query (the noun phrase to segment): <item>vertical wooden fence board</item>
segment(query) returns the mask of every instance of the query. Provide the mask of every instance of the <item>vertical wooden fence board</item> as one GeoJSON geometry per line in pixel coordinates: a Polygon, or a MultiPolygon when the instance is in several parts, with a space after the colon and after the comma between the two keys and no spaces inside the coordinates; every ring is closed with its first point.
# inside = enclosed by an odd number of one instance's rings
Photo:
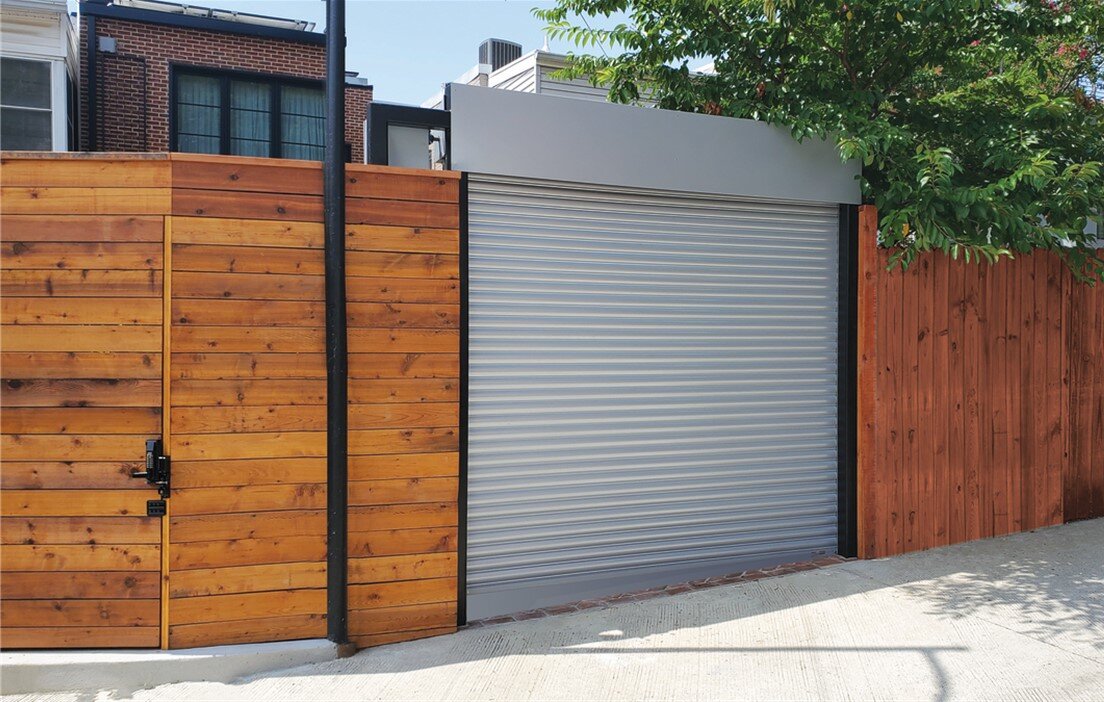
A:
{"type": "Polygon", "coordinates": [[[858,555],[868,557],[875,552],[881,535],[878,526],[884,520],[884,507],[878,499],[882,489],[882,474],[876,469],[885,446],[877,427],[877,395],[884,390],[885,372],[878,362],[878,340],[875,332],[879,303],[879,273],[880,261],[878,257],[876,219],[868,214],[860,218],[858,249],[858,295],[857,357],[859,364],[857,371],[857,416],[863,420],[858,423],[857,462],[857,504],[867,504],[867,514],[859,516],[857,527],[858,555]]]}
{"type": "Polygon", "coordinates": [[[4,188],[0,274],[6,304],[18,302],[20,314],[4,323],[1,343],[5,352],[0,430],[3,434],[3,543],[0,547],[3,613],[0,641],[7,648],[155,647],[159,645],[160,518],[145,516],[145,500],[158,498],[154,489],[128,475],[142,469],[145,440],[161,434],[162,236],[169,170],[165,157],[130,159],[47,155],[3,159],[0,170],[4,188]],[[26,192],[48,193],[48,197],[24,199],[26,192]]]}
{"type": "Polygon", "coordinates": [[[1094,288],[1067,281],[1069,304],[1066,354],[1068,359],[1070,412],[1068,416],[1069,434],[1069,468],[1064,477],[1065,519],[1070,521],[1104,516],[1104,295],[1100,285],[1094,288]]]}
{"type": "MultiPolygon", "coordinates": [[[[870,334],[861,335],[860,362],[876,369],[873,402],[860,403],[859,427],[868,427],[861,445],[873,447],[874,460],[862,461],[858,530],[864,535],[863,557],[878,557],[1104,515],[1104,288],[1077,283],[1057,256],[1042,252],[981,266],[937,254],[921,256],[906,272],[885,269],[890,252],[860,245],[861,269],[872,271],[859,290],[878,301],[866,309],[872,317],[870,334]]],[[[872,209],[861,210],[860,232],[871,228],[872,209]]]]}

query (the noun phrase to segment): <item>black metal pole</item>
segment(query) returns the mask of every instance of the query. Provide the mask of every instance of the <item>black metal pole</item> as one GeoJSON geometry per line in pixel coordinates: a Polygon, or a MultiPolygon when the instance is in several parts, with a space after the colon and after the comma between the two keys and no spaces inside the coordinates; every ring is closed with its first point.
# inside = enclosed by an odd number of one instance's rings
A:
{"type": "Polygon", "coordinates": [[[327,600],[328,638],[340,646],[348,643],[347,604],[347,384],[348,369],[346,313],[345,257],[344,87],[345,69],[345,0],[327,0],[326,43],[326,129],[324,163],[324,230],[327,384],[327,600]]]}

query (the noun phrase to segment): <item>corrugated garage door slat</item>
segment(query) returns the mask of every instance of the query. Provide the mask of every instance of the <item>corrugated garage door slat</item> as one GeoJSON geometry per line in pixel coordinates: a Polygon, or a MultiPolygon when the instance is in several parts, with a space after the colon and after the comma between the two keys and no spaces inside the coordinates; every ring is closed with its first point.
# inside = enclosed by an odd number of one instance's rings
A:
{"type": "Polygon", "coordinates": [[[469,253],[470,297],[468,615],[475,618],[836,552],[836,399],[838,214],[836,206],[752,202],[735,198],[609,188],[472,175],[469,182],[469,253]]]}

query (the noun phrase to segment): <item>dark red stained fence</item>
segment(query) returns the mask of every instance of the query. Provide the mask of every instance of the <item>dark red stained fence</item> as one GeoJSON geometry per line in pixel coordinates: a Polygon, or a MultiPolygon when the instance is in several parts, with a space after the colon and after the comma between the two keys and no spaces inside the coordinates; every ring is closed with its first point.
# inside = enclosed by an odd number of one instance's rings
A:
{"type": "Polygon", "coordinates": [[[1104,515],[1104,286],[1090,287],[1076,281],[1054,255],[1042,253],[1006,260],[995,266],[968,264],[940,255],[923,256],[906,272],[885,270],[890,252],[875,245],[876,211],[865,207],[860,219],[859,552],[864,557],[879,557],[1104,515]]]}

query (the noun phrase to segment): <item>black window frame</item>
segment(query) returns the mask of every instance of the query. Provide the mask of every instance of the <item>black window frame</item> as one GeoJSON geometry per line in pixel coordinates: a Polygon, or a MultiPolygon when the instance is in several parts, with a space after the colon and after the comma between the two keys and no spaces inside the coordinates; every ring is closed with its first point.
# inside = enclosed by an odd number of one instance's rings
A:
{"type": "MultiPolygon", "coordinates": [[[[293,76],[180,64],[170,64],[169,109],[169,131],[170,151],[178,151],[177,98],[177,87],[180,76],[194,76],[212,78],[220,80],[219,155],[231,155],[231,115],[230,86],[233,81],[239,81],[268,84],[271,88],[270,95],[269,154],[266,158],[283,158],[282,121],[282,87],[287,86],[312,88],[321,91],[325,95],[325,81],[293,76]]],[[[324,143],[318,146],[324,150],[324,143]]]]}
{"type": "Polygon", "coordinates": [[[445,136],[445,170],[451,170],[451,113],[446,109],[425,108],[374,101],[368,105],[366,118],[367,128],[367,144],[366,163],[378,165],[389,165],[388,131],[391,126],[411,127],[443,132],[445,136]]]}

